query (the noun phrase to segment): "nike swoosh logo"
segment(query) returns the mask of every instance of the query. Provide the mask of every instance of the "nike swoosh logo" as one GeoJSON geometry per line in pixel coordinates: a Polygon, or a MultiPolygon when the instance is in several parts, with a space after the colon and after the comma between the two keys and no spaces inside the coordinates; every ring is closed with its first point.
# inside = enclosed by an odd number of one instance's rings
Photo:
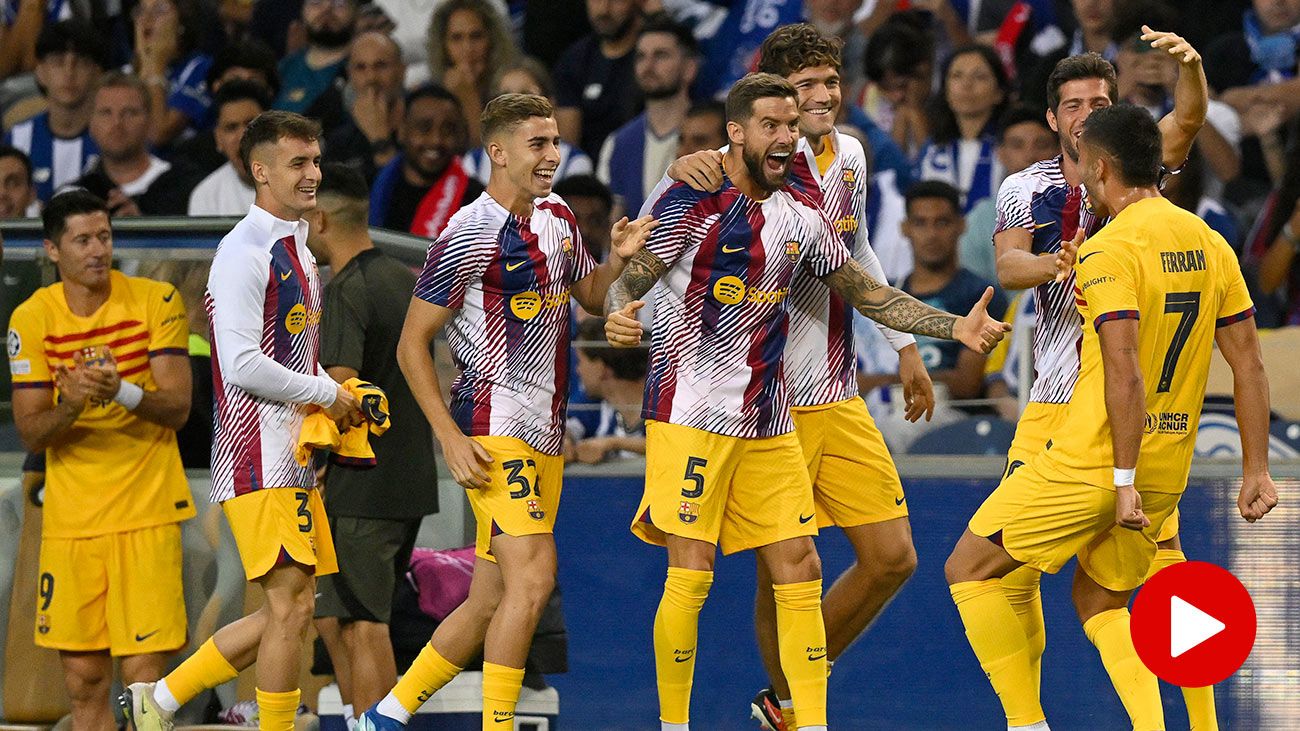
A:
{"type": "Polygon", "coordinates": [[[725,253],[736,253],[744,250],[745,247],[741,246],[735,247],[731,247],[723,245],[721,250],[725,253]]]}
{"type": "Polygon", "coordinates": [[[170,293],[163,297],[164,302],[170,302],[174,297],[177,291],[174,288],[170,293]]]}
{"type": "Polygon", "coordinates": [[[802,524],[806,523],[812,519],[815,515],[815,513],[807,516],[799,515],[799,522],[802,524]]]}
{"type": "Polygon", "coordinates": [[[1032,228],[1036,230],[1041,229],[1052,225],[1056,222],[1053,221],[1047,221],[1049,222],[1034,224],[1032,228]]]}
{"type": "Polygon", "coordinates": [[[512,264],[506,264],[505,268],[508,272],[512,272],[524,265],[528,261],[520,261],[512,264]]]}
{"type": "Polygon", "coordinates": [[[827,653],[823,653],[816,655],[809,655],[807,659],[811,662],[816,661],[823,659],[827,657],[827,653]]]}
{"type": "Polygon", "coordinates": [[[1104,253],[1103,251],[1094,251],[1080,257],[1077,262],[1082,263],[1087,260],[1086,259],[1091,257],[1097,254],[1104,253]]]}
{"type": "Polygon", "coordinates": [[[514,715],[512,714],[509,716],[498,717],[494,718],[494,723],[513,722],[514,720],[514,715]]]}
{"type": "Polygon", "coordinates": [[[135,636],[135,642],[142,642],[146,640],[159,632],[159,630],[155,630],[146,634],[142,635],[138,633],[135,636]]]}
{"type": "Polygon", "coordinates": [[[895,502],[897,506],[901,506],[905,501],[906,499],[904,495],[903,497],[899,497],[895,499],[895,502]]]}
{"type": "Polygon", "coordinates": [[[280,276],[281,281],[285,281],[291,276],[292,272],[288,271],[284,272],[280,276]]]}

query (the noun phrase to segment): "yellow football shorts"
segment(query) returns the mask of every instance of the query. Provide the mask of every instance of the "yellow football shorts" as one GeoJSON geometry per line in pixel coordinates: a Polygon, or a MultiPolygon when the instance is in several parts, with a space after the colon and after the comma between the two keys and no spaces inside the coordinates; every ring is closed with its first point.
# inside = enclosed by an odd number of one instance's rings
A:
{"type": "MultiPolygon", "coordinates": [[[[1009,449],[1003,479],[1007,477],[1019,467],[1029,463],[1033,458],[1045,449],[1052,436],[1063,423],[1068,404],[1057,404],[1030,402],[1024,410],[1018,423],[1013,441],[1009,449]]],[[[1175,537],[1179,531],[1179,520],[1177,507],[1161,527],[1156,537],[1158,542],[1165,542],[1175,537]]]]}
{"type": "Polygon", "coordinates": [[[820,529],[829,526],[849,527],[882,522],[908,516],[903,489],[891,455],[863,400],[856,397],[831,404],[791,410],[797,436],[808,468],[820,529]]]}
{"type": "Polygon", "coordinates": [[[486,488],[465,490],[477,522],[476,541],[476,556],[495,562],[491,549],[491,539],[498,534],[517,536],[553,533],[562,487],[563,457],[542,453],[520,439],[501,436],[474,436],[473,440],[483,446],[494,460],[484,467],[491,483],[486,488]]]}
{"type": "Polygon", "coordinates": [[[141,529],[86,538],[44,538],[41,543],[35,632],[34,639],[37,646],[67,651],[89,651],[108,650],[115,656],[170,652],[183,647],[187,640],[186,610],[183,597],[181,531],[177,522],[141,529]]]}
{"type": "Polygon", "coordinates": [[[767,438],[734,438],[667,422],[646,421],[646,477],[643,497],[631,527],[632,532],[648,543],[664,546],[667,534],[718,544],[725,554],[761,547],[792,538],[817,535],[816,510],[804,457],[795,432],[767,438]]]}
{"type": "Polygon", "coordinates": [[[290,562],[314,568],[316,577],[338,572],[337,560],[323,501],[318,490],[287,487],[258,490],[223,501],[222,507],[232,531],[248,581],[259,579],[277,566],[290,562]]]}
{"type": "Polygon", "coordinates": [[[1141,532],[1122,528],[1114,523],[1115,492],[1111,489],[1085,484],[1043,468],[1040,459],[1014,470],[984,502],[969,522],[971,532],[1000,544],[1013,558],[1045,573],[1056,573],[1071,557],[1078,556],[1081,568],[1101,586],[1114,591],[1129,591],[1142,584],[1154,558],[1159,530],[1176,508],[1180,495],[1170,493],[1142,492],[1143,508],[1152,525],[1141,532]]]}

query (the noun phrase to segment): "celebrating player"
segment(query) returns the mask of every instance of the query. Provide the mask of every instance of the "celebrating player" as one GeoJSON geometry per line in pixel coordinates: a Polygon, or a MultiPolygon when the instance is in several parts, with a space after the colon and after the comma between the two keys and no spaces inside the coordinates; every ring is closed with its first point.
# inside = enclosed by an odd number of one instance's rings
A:
{"type": "MultiPolygon", "coordinates": [[[[1062,244],[1098,232],[1107,220],[1088,207],[1078,162],[1077,140],[1090,113],[1118,102],[1117,79],[1113,66],[1098,54],[1089,53],[1061,59],[1048,80],[1048,122],[1059,135],[1061,154],[1007,177],[999,191],[994,239],[1001,285],[1009,289],[1033,288],[1037,321],[1033,334],[1035,380],[1007,457],[1006,477],[1039,453],[1060,428],[1079,373],[1079,350],[1083,324],[1070,293],[1075,280],[1070,257],[1060,255],[1062,244]]],[[[1209,95],[1199,53],[1178,35],[1154,31],[1144,26],[1142,40],[1180,61],[1173,109],[1160,120],[1162,165],[1168,170],[1181,167],[1204,121],[1209,95]]],[[[1007,575],[1002,583],[1028,638],[1030,662],[1037,687],[1046,639],[1039,585],[1040,572],[1027,567],[1007,575]]],[[[1216,727],[1212,688],[1189,688],[1183,691],[1194,727],[1208,730],[1216,727]]],[[[1162,533],[1153,571],[1185,560],[1177,538],[1177,513],[1162,533]]]]}
{"type": "Polygon", "coordinates": [[[320,174],[319,124],[293,113],[272,110],[256,117],[244,132],[239,153],[256,184],[255,202],[249,212],[219,244],[209,277],[206,307],[212,324],[216,408],[212,464],[212,501],[223,504],[248,579],[262,585],[266,605],[220,630],[161,682],[131,684],[121,699],[126,716],[141,731],[170,728],[178,707],[204,691],[234,678],[256,660],[259,728],[271,731],[291,730],[301,698],[298,683],[302,642],[314,611],[315,577],[338,571],[332,541],[312,467],[300,466],[293,456],[302,421],[312,408],[321,408],[345,430],[361,421],[356,399],[318,365],[321,288],[314,260],[306,245],[307,224],[301,217],[315,206],[320,174]]]}
{"type": "Polygon", "coordinates": [[[681,183],[669,187],[652,207],[662,225],[610,290],[606,333],[612,345],[632,346],[640,344],[639,299],[662,277],[654,309],[655,329],[646,391],[647,447],[646,489],[631,530],[645,541],[667,546],[670,569],[653,628],[662,729],[687,729],[699,614],[710,587],[717,545],[726,553],[755,548],[773,584],[780,661],[802,729],[826,728],[827,646],[821,611],[820,565],[810,536],[817,534],[816,509],[799,441],[793,433],[782,362],[787,326],[787,303],[796,270],[804,267],[862,313],[896,329],[958,340],[984,353],[1001,338],[1007,326],[988,317],[984,309],[992,290],[964,318],[941,312],[873,279],[852,257],[815,201],[786,183],[798,142],[799,94],[783,77],[757,72],[735,83],[727,98],[729,148],[722,161],[726,173],[719,191],[705,194],[681,183]]]}
{"type": "MultiPolygon", "coordinates": [[[[822,600],[829,663],[834,662],[879,613],[915,569],[916,559],[901,481],[883,438],[856,391],[851,305],[805,269],[795,273],[785,358],[792,417],[812,482],[819,527],[839,525],[854,548],[857,561],[835,581],[822,600]]],[[[869,243],[865,224],[869,169],[861,142],[834,129],[842,101],[840,79],[841,41],[823,35],[809,23],[778,27],[760,48],[759,70],[784,76],[798,91],[800,141],[792,165],[793,183],[817,200],[857,262],[878,282],[886,281],[885,272],[869,243]]],[[[795,728],[789,690],[779,662],[771,578],[760,560],[755,613],[759,645],[772,687],[756,695],[751,710],[766,728],[782,731],[795,728]]],[[[876,323],[898,354],[908,418],[915,420],[933,411],[933,388],[912,336],[876,323]]],[[[705,151],[680,159],[669,174],[701,190],[716,191],[722,182],[721,152],[705,151]]]]}
{"type": "Polygon", "coordinates": [[[112,234],[106,203],[83,189],[55,195],[43,212],[45,251],[57,267],[61,281],[39,290],[12,312],[8,334],[14,421],[27,451],[44,454],[47,465],[41,535],[35,645],[59,650],[75,729],[103,729],[115,725],[109,700],[114,656],[121,658],[121,675],[126,684],[162,678],[168,655],[186,644],[186,624],[181,571],[181,521],[195,515],[174,432],[185,424],[190,408],[191,380],[186,348],[188,329],[184,306],[173,286],[112,271],[112,234]]]}
{"type": "Polygon", "coordinates": [[[1189,473],[1212,349],[1215,342],[1234,373],[1236,414],[1242,438],[1243,480],[1237,508],[1252,523],[1277,505],[1276,489],[1268,473],[1268,393],[1253,316],[1254,311],[1233,250],[1201,220],[1162,198],[1157,186],[1161,173],[1161,131],[1144,109],[1124,105],[1095,110],[1077,129],[1078,167],[1095,212],[1114,220],[1080,248],[1075,268],[1074,300],[1084,324],[1080,371],[1074,392],[1050,446],[1007,475],[974,516],[946,564],[946,573],[967,637],[1004,708],[1010,728],[1046,729],[1027,637],[998,580],[1021,565],[1053,573],[1077,554],[1073,596],[1086,635],[1097,647],[1136,730],[1164,728],[1158,683],[1136,656],[1130,635],[1127,605],[1132,591],[1143,582],[1155,557],[1162,528],[1174,512],[1189,473]]]}
{"type": "Polygon", "coordinates": [[[398,350],[399,363],[440,444],[452,475],[467,491],[477,521],[476,562],[468,599],[445,619],[395,688],[357,721],[362,731],[402,728],[423,703],[481,652],[484,658],[482,723],[485,730],[512,722],[536,623],[554,588],[557,565],[553,529],[561,491],[562,457],[570,346],[570,293],[589,311],[600,312],[607,291],[631,255],[641,249],[654,223],[648,218],[614,224],[609,261],[597,266],[583,243],[572,211],[550,189],[560,158],[560,139],[551,104],[542,96],[507,93],[489,102],[483,111],[482,132],[493,168],[485,194],[455,214],[431,248],[411,301],[398,350]],[[443,329],[462,373],[452,386],[451,404],[444,403],[428,344],[443,329]]]}

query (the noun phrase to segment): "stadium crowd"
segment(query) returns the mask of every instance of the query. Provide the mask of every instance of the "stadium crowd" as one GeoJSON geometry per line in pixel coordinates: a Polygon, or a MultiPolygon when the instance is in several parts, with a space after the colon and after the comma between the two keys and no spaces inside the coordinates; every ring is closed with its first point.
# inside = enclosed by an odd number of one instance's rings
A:
{"type": "MultiPolygon", "coordinates": [[[[438,240],[458,212],[480,200],[492,175],[490,102],[507,94],[537,95],[551,103],[560,139],[553,191],[568,207],[592,273],[623,269],[629,229],[659,199],[665,175],[689,182],[692,166],[728,143],[727,91],[754,67],[759,46],[777,26],[804,21],[843,44],[835,130],[860,144],[867,167],[842,173],[866,191],[865,218],[833,221],[841,233],[863,227],[886,282],[936,310],[961,314],[987,301],[988,313],[1019,328],[1035,328],[1035,284],[1009,273],[994,239],[1012,226],[999,192],[1007,178],[1058,156],[1066,143],[1051,77],[1061,60],[1091,52],[1113,65],[1118,99],[1176,123],[1187,81],[1186,63],[1150,42],[1151,29],[1179,33],[1195,51],[1209,89],[1199,133],[1162,181],[1162,195],[1221,234],[1239,258],[1260,328],[1300,326],[1300,6],[1289,0],[910,0],[810,0],[782,3],[742,0],[0,0],[0,219],[44,217],[46,239],[84,248],[107,236],[109,220],[134,216],[249,216],[246,224],[292,240],[295,228],[280,221],[247,223],[258,192],[253,147],[318,137],[323,164],[318,205],[305,210],[301,246],[332,272],[320,296],[320,362],[333,380],[276,395],[280,401],[326,405],[344,439],[322,476],[326,499],[300,492],[297,516],[328,523],[340,573],[321,584],[314,612],[348,700],[347,719],[384,700],[397,675],[387,635],[394,584],[409,562],[421,518],[438,510],[436,492],[410,490],[402,475],[435,473],[430,423],[398,419],[391,434],[359,447],[345,435],[381,424],[388,409],[418,414],[421,384],[407,383],[399,338],[409,294],[438,288],[373,248],[368,226],[438,240]],[[319,132],[287,123],[255,141],[244,136],[273,109],[314,120],[319,132]],[[103,212],[104,229],[70,230],[71,223],[103,212]]],[[[6,263],[5,313],[15,313],[8,344],[15,387],[54,382],[69,400],[19,429],[33,452],[42,451],[91,404],[115,401],[148,426],[141,443],[159,443],[161,429],[180,431],[180,457],[166,468],[211,467],[213,392],[211,346],[213,300],[243,296],[208,285],[210,263],[169,263],[136,271],[165,284],[114,275],[113,302],[156,288],[168,306],[149,311],[147,351],[77,353],[77,372],[19,372],[14,365],[45,332],[30,324],[39,280],[6,263]],[[145,355],[155,375],[142,394],[114,376],[126,359],[145,355]]],[[[928,429],[977,413],[1016,418],[1030,386],[1014,333],[989,354],[919,332],[913,349],[853,312],[855,382],[891,450],[904,450],[928,429]],[[909,358],[916,357],[934,383],[934,402],[919,424],[909,358]]],[[[575,301],[568,315],[573,375],[562,459],[593,464],[646,452],[646,350],[611,347],[600,308],[575,301]]],[[[223,650],[208,642],[135,712],[174,708],[248,664],[231,655],[229,633],[223,650]]],[[[83,656],[64,665],[77,730],[108,727],[110,665],[83,656]]],[[[293,615],[305,583],[291,577],[268,594],[268,614],[245,617],[239,647],[271,647],[263,635],[311,619],[293,615]]],[[[183,629],[163,618],[160,632],[120,674],[127,684],[162,678],[163,656],[183,644],[183,629]]],[[[150,550],[163,565],[177,540],[167,532],[194,511],[160,481],[154,499],[177,507],[150,525],[115,524],[154,529],[150,550]]],[[[52,257],[60,279],[91,291],[102,254],[78,247],[52,257]]],[[[260,671],[257,701],[278,719],[298,709],[291,682],[260,671]]],[[[916,566],[909,536],[884,590],[877,612],[916,566]]],[[[280,279],[312,280],[294,254],[280,279]]],[[[178,576],[158,581],[158,601],[175,600],[178,576]]],[[[146,464],[154,456],[138,444],[122,451],[146,464]]],[[[86,529],[64,527],[54,540],[83,539],[86,529]]],[[[553,587],[543,586],[528,601],[540,608],[553,587]]],[[[226,389],[249,377],[230,371],[226,389]]]]}

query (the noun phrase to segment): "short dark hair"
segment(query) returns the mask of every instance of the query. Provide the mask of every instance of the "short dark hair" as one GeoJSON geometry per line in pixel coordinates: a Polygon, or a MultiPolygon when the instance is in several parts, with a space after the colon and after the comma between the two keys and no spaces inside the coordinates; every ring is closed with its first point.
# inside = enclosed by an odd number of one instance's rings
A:
{"type": "Polygon", "coordinates": [[[552,189],[555,194],[566,200],[571,197],[586,197],[599,199],[608,209],[613,210],[613,199],[611,189],[593,175],[573,175],[564,178],[556,183],[552,189]]]}
{"type": "Polygon", "coordinates": [[[940,88],[930,99],[931,138],[933,142],[945,144],[957,141],[962,135],[956,116],[947,99],[949,71],[959,58],[972,55],[979,57],[989,69],[1003,98],[993,108],[982,134],[996,135],[996,128],[1011,99],[1013,88],[1005,68],[996,52],[983,44],[969,44],[954,49],[944,62],[940,74],[940,88]]]}
{"type": "Polygon", "coordinates": [[[418,86],[407,93],[404,101],[405,107],[409,109],[415,101],[425,98],[444,100],[454,104],[458,111],[461,107],[460,100],[451,91],[436,83],[428,82],[418,86]]]}
{"type": "Polygon", "coordinates": [[[243,79],[234,79],[222,85],[213,96],[212,110],[214,119],[219,114],[222,107],[235,102],[248,100],[258,104],[262,111],[270,109],[273,102],[271,92],[260,82],[243,79]]]}
{"type": "Polygon", "coordinates": [[[651,33],[661,33],[671,35],[682,52],[691,58],[699,53],[699,45],[690,29],[674,20],[668,13],[659,12],[648,16],[643,20],[638,37],[644,36],[651,33]]]}
{"type": "MultiPolygon", "coordinates": [[[[633,381],[645,378],[648,367],[648,352],[642,348],[616,348],[604,345],[596,346],[584,346],[578,348],[585,357],[599,361],[610,368],[617,379],[633,381]]],[[[579,322],[577,336],[578,341],[605,341],[605,319],[600,317],[592,317],[579,322]]]]}
{"type": "Polygon", "coordinates": [[[754,102],[763,98],[786,98],[797,99],[797,93],[794,87],[782,77],[771,73],[755,72],[746,75],[736,82],[729,90],[726,101],[726,121],[743,122],[752,116],[754,102]]]}
{"type": "Polygon", "coordinates": [[[1022,103],[1017,103],[1008,108],[1001,118],[997,134],[997,143],[1002,144],[1006,132],[1010,127],[1025,123],[1034,123],[1055,136],[1056,134],[1051,128],[1042,112],[1022,103]]]}
{"type": "Polygon", "coordinates": [[[940,199],[949,203],[956,214],[961,215],[962,209],[960,192],[953,186],[947,182],[936,180],[923,180],[912,184],[905,193],[905,210],[909,216],[913,202],[920,199],[940,199]]]}
{"type": "Polygon", "coordinates": [[[868,39],[863,61],[865,73],[868,79],[877,83],[883,82],[887,74],[892,73],[901,76],[912,76],[922,64],[933,64],[935,60],[935,46],[933,37],[928,31],[928,21],[919,18],[918,11],[910,10],[894,14],[868,39]]]}
{"type": "Polygon", "coordinates": [[[88,22],[75,19],[68,19],[45,25],[39,34],[35,46],[35,58],[40,61],[53,54],[70,52],[92,61],[102,69],[109,68],[109,50],[103,36],[88,22]]]}
{"type": "Polygon", "coordinates": [[[331,161],[323,163],[321,167],[321,180],[317,189],[318,195],[334,195],[355,200],[369,201],[369,189],[364,176],[353,166],[331,161]]]}
{"type": "Polygon", "coordinates": [[[29,186],[33,184],[33,165],[30,158],[26,153],[19,149],[10,145],[0,144],[0,160],[11,158],[17,159],[24,168],[26,181],[29,186]]]}
{"type": "Polygon", "coordinates": [[[1121,180],[1126,184],[1135,187],[1157,186],[1160,182],[1162,158],[1161,134],[1156,122],[1149,112],[1143,108],[1128,104],[1119,104],[1093,111],[1084,122],[1080,142],[1101,148],[1116,162],[1121,180]]]}
{"type": "Polygon", "coordinates": [[[837,37],[824,35],[814,26],[806,22],[783,25],[774,31],[763,41],[759,51],[758,70],[786,77],[803,69],[830,66],[837,70],[841,67],[843,42],[837,37]]]}
{"type": "Polygon", "coordinates": [[[104,200],[84,189],[76,188],[58,194],[51,198],[42,211],[42,218],[44,237],[58,246],[61,238],[66,230],[67,219],[75,215],[83,215],[98,212],[111,215],[104,200]]]}
{"type": "MultiPolygon", "coordinates": [[[[1179,24],[1179,13],[1162,0],[1127,0],[1116,4],[1114,21],[1111,27],[1110,40],[1117,45],[1131,42],[1142,35],[1142,25],[1165,30],[1171,30],[1179,24]]],[[[1151,51],[1147,43],[1139,40],[1138,42],[1151,51]]]]}
{"type": "Polygon", "coordinates": [[[1118,101],[1118,92],[1116,72],[1112,64],[1099,54],[1092,52],[1066,57],[1058,62],[1049,76],[1047,84],[1047,96],[1048,108],[1054,112],[1060,105],[1060,88],[1069,81],[1094,78],[1104,80],[1107,84],[1107,94],[1113,104],[1118,101]]]}
{"type": "Polygon", "coordinates": [[[278,61],[273,50],[261,41],[251,38],[226,45],[216,54],[207,75],[209,88],[231,68],[247,68],[256,70],[264,75],[272,95],[278,94],[280,83],[278,71],[278,61]]]}
{"type": "Polygon", "coordinates": [[[554,109],[551,102],[544,97],[530,94],[509,93],[500,95],[489,101],[484,107],[481,117],[481,136],[485,143],[491,137],[498,133],[511,131],[528,119],[534,117],[554,117],[554,109]]]}
{"type": "Polygon", "coordinates": [[[261,113],[249,123],[240,142],[239,155],[246,170],[251,170],[251,155],[255,148],[265,144],[274,144],[284,137],[308,141],[314,141],[320,138],[322,131],[319,123],[295,113],[278,110],[269,110],[261,113]]]}
{"type": "Polygon", "coordinates": [[[153,101],[146,83],[138,76],[118,70],[113,70],[104,74],[96,89],[96,94],[101,90],[111,88],[128,88],[137,92],[140,96],[146,113],[151,111],[153,101]]]}

